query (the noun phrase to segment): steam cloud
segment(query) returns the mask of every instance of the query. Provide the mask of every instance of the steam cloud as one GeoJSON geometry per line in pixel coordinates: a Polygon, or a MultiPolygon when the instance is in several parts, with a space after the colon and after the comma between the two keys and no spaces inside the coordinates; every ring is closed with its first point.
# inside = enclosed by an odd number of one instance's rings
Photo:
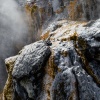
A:
{"type": "Polygon", "coordinates": [[[16,54],[17,54],[18,51],[25,45],[31,42],[29,35],[30,35],[29,32],[28,26],[27,24],[25,12],[23,11],[22,10],[16,2],[17,1],[11,0],[0,0],[0,92],[1,92],[5,83],[7,75],[5,68],[4,61],[4,59],[10,56],[12,56],[16,54]]]}

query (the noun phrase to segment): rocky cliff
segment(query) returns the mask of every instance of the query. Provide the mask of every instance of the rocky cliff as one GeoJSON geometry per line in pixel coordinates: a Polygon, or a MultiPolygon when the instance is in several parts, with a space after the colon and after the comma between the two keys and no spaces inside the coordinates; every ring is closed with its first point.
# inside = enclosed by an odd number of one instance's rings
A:
{"type": "Polygon", "coordinates": [[[41,40],[26,46],[21,50],[17,56],[11,57],[6,59],[5,62],[7,69],[8,75],[8,79],[5,86],[3,93],[3,100],[100,100],[100,73],[99,75],[100,67],[100,20],[99,18],[100,14],[99,10],[100,10],[99,6],[100,2],[99,0],[43,0],[31,0],[33,1],[28,1],[25,5],[26,10],[29,15],[32,19],[34,32],[37,38],[41,33],[41,40]]]}

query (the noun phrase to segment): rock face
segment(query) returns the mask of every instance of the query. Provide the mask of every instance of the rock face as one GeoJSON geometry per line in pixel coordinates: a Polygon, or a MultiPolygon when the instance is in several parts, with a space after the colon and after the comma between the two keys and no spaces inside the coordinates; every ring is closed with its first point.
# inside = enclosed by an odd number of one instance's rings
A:
{"type": "Polygon", "coordinates": [[[45,27],[46,29],[48,25],[49,24],[56,20],[66,19],[66,18],[70,20],[94,20],[100,17],[99,10],[100,12],[100,6],[99,8],[100,2],[99,0],[27,0],[27,4],[25,5],[26,9],[26,10],[30,15],[32,17],[33,25],[33,27],[32,25],[34,32],[32,33],[36,34],[34,36],[36,39],[36,41],[38,37],[38,40],[41,34],[43,29],[44,31],[45,27]]]}
{"type": "Polygon", "coordinates": [[[47,60],[48,60],[49,57],[51,52],[49,47],[48,47],[44,41],[39,41],[37,42],[24,47],[24,49],[22,50],[15,63],[12,74],[14,79],[13,81],[14,95],[14,100],[22,100],[33,99],[37,97],[41,92],[42,86],[42,80],[44,72],[44,68],[47,60]]]}
{"type": "Polygon", "coordinates": [[[63,14],[66,18],[75,19],[84,19],[88,20],[91,19],[95,19],[99,17],[100,16],[99,12],[100,8],[99,7],[100,1],[98,0],[32,0],[34,1],[29,0],[31,1],[27,3],[32,5],[31,6],[33,5],[33,6],[37,7],[38,11],[35,9],[31,11],[35,11],[33,12],[37,11],[38,12],[36,13],[41,15],[37,17],[40,17],[40,21],[41,19],[42,18],[46,18],[43,21],[47,19],[48,18],[52,17],[53,15],[57,15],[59,16],[62,12],[63,14]],[[45,13],[46,15],[43,14],[45,13]],[[32,4],[31,3],[32,1],[32,4]]]}
{"type": "MultiPolygon", "coordinates": [[[[19,53],[17,57],[13,58],[14,64],[13,62],[13,67],[9,67],[9,69],[11,68],[12,75],[8,73],[12,78],[12,80],[10,84],[14,84],[8,89],[14,90],[12,91],[14,92],[9,95],[13,97],[10,99],[7,98],[3,100],[100,100],[100,73],[99,75],[100,67],[100,19],[96,19],[100,17],[99,8],[99,0],[44,0],[33,0],[27,4],[26,7],[31,13],[30,13],[33,19],[35,31],[37,34],[41,27],[42,32],[41,39],[41,40],[29,45],[24,47],[19,53]]],[[[3,93],[3,98],[7,97],[6,93],[7,89],[4,89],[5,93],[4,95],[3,93]]],[[[8,65],[12,66],[12,63],[8,65]]]]}
{"type": "MultiPolygon", "coordinates": [[[[84,22],[66,21],[67,20],[59,21],[55,22],[52,26],[51,24],[47,30],[47,31],[51,32],[48,34],[52,34],[51,38],[52,44],[51,49],[52,47],[53,55],[53,62],[51,68],[53,67],[55,69],[52,69],[53,73],[53,77],[49,74],[48,73],[49,76],[47,77],[51,77],[52,81],[51,82],[50,89],[46,89],[46,91],[49,91],[49,100],[93,100],[99,100],[100,89],[99,84],[100,86],[99,72],[100,58],[99,53],[100,55],[100,49],[99,51],[100,46],[100,42],[99,39],[100,39],[99,35],[100,23],[100,19],[93,22],[89,22],[89,23],[84,22]],[[57,25],[57,24],[60,25],[62,24],[62,26],[53,31],[52,32],[53,27],[57,25]]],[[[47,88],[47,84],[46,84],[50,79],[48,78],[47,79],[45,85],[47,88]]],[[[43,100],[48,100],[46,96],[44,96],[43,100]]],[[[45,37],[45,33],[44,36],[42,37],[45,37]]]]}
{"type": "MultiPolygon", "coordinates": [[[[13,88],[14,93],[13,100],[25,100],[29,99],[34,100],[78,100],[99,100],[100,96],[100,77],[99,73],[100,67],[99,69],[100,61],[100,39],[99,33],[100,25],[100,20],[98,20],[91,22],[82,22],[62,20],[51,24],[47,30],[46,28],[47,32],[49,29],[49,35],[52,34],[50,38],[52,44],[49,48],[46,43],[50,40],[48,40],[44,42],[43,40],[37,42],[29,45],[29,46],[24,47],[18,56],[18,57],[15,62],[12,74],[13,76],[13,88]],[[52,28],[58,26],[56,25],[60,25],[60,27],[57,27],[53,32],[52,28]],[[52,52],[50,57],[50,47],[52,52]],[[46,63],[47,59],[49,61],[46,63]]],[[[46,32],[45,34],[41,36],[45,38],[46,32]]]]}
{"type": "MultiPolygon", "coordinates": [[[[3,100],[12,100],[13,98],[13,87],[12,89],[13,83],[12,76],[12,72],[14,65],[15,62],[18,56],[13,56],[15,57],[11,57],[5,60],[6,67],[8,75],[8,78],[4,88],[3,95],[3,100]]],[[[0,98],[0,100],[1,100],[1,99],[0,98]]]]}
{"type": "Polygon", "coordinates": [[[46,46],[46,43],[42,41],[38,41],[40,42],[37,42],[28,46],[24,47],[24,48],[21,52],[21,53],[17,59],[17,60],[16,62],[12,73],[14,78],[19,79],[22,77],[26,76],[33,73],[35,74],[37,71],[41,69],[41,68],[44,64],[44,63],[47,59],[50,54],[50,50],[48,46],[46,46]]]}

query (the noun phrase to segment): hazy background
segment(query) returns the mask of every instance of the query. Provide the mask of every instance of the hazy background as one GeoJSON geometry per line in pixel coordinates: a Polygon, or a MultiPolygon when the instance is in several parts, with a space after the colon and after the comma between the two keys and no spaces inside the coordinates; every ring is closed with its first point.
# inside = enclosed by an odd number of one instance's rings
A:
{"type": "Polygon", "coordinates": [[[27,18],[24,11],[21,7],[23,5],[24,1],[25,0],[18,0],[21,1],[19,2],[18,2],[20,5],[18,5],[15,1],[16,0],[0,0],[0,92],[1,92],[6,81],[7,75],[5,68],[4,59],[10,56],[12,56],[18,53],[18,52],[23,46],[32,42],[30,35],[31,33],[29,31],[27,22],[27,18]],[[20,2],[22,3],[20,4],[20,2]]]}

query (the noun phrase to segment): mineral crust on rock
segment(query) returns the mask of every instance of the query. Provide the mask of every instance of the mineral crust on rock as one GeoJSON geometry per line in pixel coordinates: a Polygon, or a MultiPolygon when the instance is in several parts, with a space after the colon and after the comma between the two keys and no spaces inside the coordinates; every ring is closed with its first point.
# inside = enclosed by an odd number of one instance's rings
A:
{"type": "Polygon", "coordinates": [[[14,90],[13,100],[100,100],[100,19],[96,19],[100,17],[99,9],[100,9],[98,5],[99,5],[100,1],[98,0],[51,0],[53,1],[47,0],[33,0],[33,1],[27,4],[26,6],[31,13],[31,15],[33,19],[34,24],[35,32],[37,32],[41,30],[42,35],[41,36],[41,40],[24,47],[20,52],[15,62],[12,73],[13,81],[11,84],[13,84],[13,92],[14,90]]]}
{"type": "Polygon", "coordinates": [[[45,30],[44,31],[42,37],[45,37],[46,33],[44,32],[49,31],[48,36],[51,36],[46,40],[42,40],[29,45],[24,47],[20,52],[15,62],[12,74],[13,76],[13,92],[14,90],[13,100],[25,100],[29,99],[34,100],[83,100],[99,100],[100,96],[100,74],[99,76],[100,67],[99,69],[100,63],[100,40],[99,42],[100,35],[99,37],[100,31],[99,33],[100,25],[100,19],[99,19],[92,22],[88,22],[70,21],[64,20],[56,21],[48,26],[50,27],[45,30]],[[52,46],[51,44],[49,48],[47,45],[47,40],[52,42],[52,46]],[[52,30],[54,26],[56,30],[52,30]],[[55,26],[60,25],[60,28],[55,26]]]}

